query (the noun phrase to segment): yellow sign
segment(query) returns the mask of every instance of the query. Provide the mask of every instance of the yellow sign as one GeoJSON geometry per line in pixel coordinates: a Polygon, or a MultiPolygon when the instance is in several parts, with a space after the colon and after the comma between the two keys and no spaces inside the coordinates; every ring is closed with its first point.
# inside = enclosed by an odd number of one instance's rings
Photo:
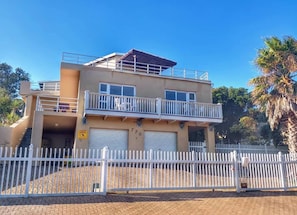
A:
{"type": "Polygon", "coordinates": [[[88,131],[86,130],[79,130],[78,133],[78,138],[81,139],[87,139],[88,137],[88,131]]]}

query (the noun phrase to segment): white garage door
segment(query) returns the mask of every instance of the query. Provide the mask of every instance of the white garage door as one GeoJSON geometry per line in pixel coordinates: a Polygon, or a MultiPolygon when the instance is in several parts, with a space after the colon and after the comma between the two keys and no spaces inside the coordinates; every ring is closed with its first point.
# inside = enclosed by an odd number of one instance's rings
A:
{"type": "Polygon", "coordinates": [[[107,146],[112,150],[127,150],[128,142],[128,131],[126,130],[119,130],[99,129],[90,129],[89,142],[89,148],[92,149],[101,149],[106,146],[107,146]]]}
{"type": "Polygon", "coordinates": [[[154,149],[152,150],[171,151],[176,151],[176,133],[172,132],[159,132],[145,131],[144,134],[144,149],[147,150],[154,149]]]}

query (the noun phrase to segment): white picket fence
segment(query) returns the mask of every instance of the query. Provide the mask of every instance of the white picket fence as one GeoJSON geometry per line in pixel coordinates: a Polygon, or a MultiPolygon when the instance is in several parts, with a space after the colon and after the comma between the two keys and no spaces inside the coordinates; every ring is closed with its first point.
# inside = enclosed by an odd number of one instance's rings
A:
{"type": "Polygon", "coordinates": [[[277,153],[281,151],[283,153],[288,153],[288,149],[287,145],[278,146],[277,149],[275,146],[266,144],[260,145],[243,144],[237,143],[239,144],[216,144],[215,146],[216,152],[221,153],[228,153],[233,151],[237,151],[239,153],[277,153]]]}
{"type": "Polygon", "coordinates": [[[239,192],[243,190],[254,190],[277,189],[286,190],[297,187],[297,154],[240,154],[235,152],[229,153],[178,152],[144,151],[114,151],[107,148],[100,150],[89,150],[39,149],[33,150],[32,144],[29,149],[15,153],[15,149],[9,148],[0,148],[0,197],[16,197],[60,195],[105,194],[111,191],[156,190],[209,189],[233,189],[239,192]]]}

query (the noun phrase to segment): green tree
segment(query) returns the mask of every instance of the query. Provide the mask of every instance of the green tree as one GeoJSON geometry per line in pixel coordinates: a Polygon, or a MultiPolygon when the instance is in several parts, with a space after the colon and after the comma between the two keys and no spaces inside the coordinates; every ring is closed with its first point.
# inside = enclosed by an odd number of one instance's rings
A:
{"type": "Polygon", "coordinates": [[[1,63],[0,66],[0,87],[6,90],[10,97],[15,98],[19,96],[18,94],[20,87],[20,82],[23,81],[29,81],[29,73],[26,72],[20,68],[16,68],[14,72],[13,69],[10,65],[9,65],[5,63],[1,63]]]}
{"type": "Polygon", "coordinates": [[[20,68],[16,68],[15,70],[9,65],[5,63],[1,63],[0,66],[0,125],[9,125],[15,122],[23,115],[24,103],[19,97],[20,81],[29,81],[29,74],[20,68]]]}
{"type": "Polygon", "coordinates": [[[297,69],[297,41],[291,37],[286,37],[282,40],[276,37],[272,37],[264,39],[265,47],[258,50],[258,52],[255,63],[259,68],[262,73],[261,75],[250,80],[250,84],[255,87],[252,92],[253,101],[255,105],[259,106],[262,111],[265,111],[271,129],[274,130],[280,127],[284,140],[288,145],[290,152],[297,152],[297,111],[297,101],[296,94],[297,86],[295,78],[297,69]]]}
{"type": "Polygon", "coordinates": [[[7,113],[8,115],[11,111],[11,99],[8,94],[5,89],[0,88],[0,125],[2,125],[6,123],[7,113]]]}
{"type": "Polygon", "coordinates": [[[250,96],[247,89],[241,88],[231,88],[233,87],[228,88],[225,86],[213,89],[213,103],[222,103],[223,115],[223,123],[219,124],[215,126],[217,140],[220,139],[228,142],[229,143],[235,143],[239,141],[239,139],[243,138],[244,134],[240,132],[241,125],[237,125],[239,122],[240,118],[248,114],[248,109],[250,108],[251,104],[250,96]],[[234,127],[230,130],[233,125],[234,127]]]}
{"type": "Polygon", "coordinates": [[[275,129],[272,131],[269,125],[270,124],[264,124],[260,129],[260,134],[261,136],[265,142],[266,143],[270,143],[271,139],[273,142],[273,143],[275,146],[276,147],[281,143],[283,142],[283,137],[282,139],[281,133],[279,128],[275,129]]]}
{"type": "Polygon", "coordinates": [[[16,99],[18,98],[13,99],[11,98],[5,89],[0,88],[0,125],[8,125],[12,124],[18,120],[23,115],[23,111],[24,103],[21,99],[16,99]]]}
{"type": "Polygon", "coordinates": [[[12,104],[11,103],[12,101],[5,89],[0,88],[0,124],[5,124],[5,121],[8,113],[12,112],[11,111],[12,104]]]}
{"type": "Polygon", "coordinates": [[[249,116],[245,116],[241,117],[238,123],[234,123],[230,128],[230,137],[237,143],[241,142],[243,138],[251,142],[255,141],[257,138],[256,134],[257,124],[256,120],[249,116]]]}

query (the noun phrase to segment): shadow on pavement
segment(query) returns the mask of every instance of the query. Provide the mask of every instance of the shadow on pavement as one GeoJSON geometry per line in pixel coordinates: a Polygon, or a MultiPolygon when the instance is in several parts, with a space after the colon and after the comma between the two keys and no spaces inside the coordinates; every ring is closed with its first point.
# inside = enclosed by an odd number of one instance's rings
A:
{"type": "Polygon", "coordinates": [[[117,193],[109,193],[105,196],[98,195],[78,196],[62,196],[57,197],[53,196],[47,197],[40,197],[18,198],[0,198],[0,206],[21,205],[41,205],[64,204],[74,204],[99,203],[122,202],[129,203],[138,202],[175,201],[202,201],[207,198],[232,198],[267,197],[275,197],[288,196],[297,197],[297,191],[289,191],[285,192],[275,191],[263,191],[245,192],[237,193],[233,191],[229,192],[225,192],[217,191],[213,192],[209,191],[201,191],[167,192],[163,192],[159,191],[157,192],[145,192],[117,193]]]}

